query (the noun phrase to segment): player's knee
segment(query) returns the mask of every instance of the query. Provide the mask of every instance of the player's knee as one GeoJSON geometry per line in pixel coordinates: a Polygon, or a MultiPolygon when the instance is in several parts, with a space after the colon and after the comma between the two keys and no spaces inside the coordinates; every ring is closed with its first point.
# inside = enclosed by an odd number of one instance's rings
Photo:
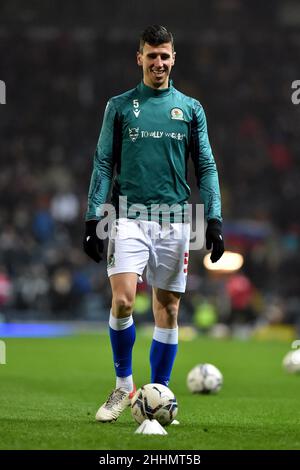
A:
{"type": "Polygon", "coordinates": [[[113,302],[115,311],[119,317],[125,317],[131,315],[132,311],[133,311],[134,299],[129,296],[123,295],[118,295],[113,297],[113,302]]]}

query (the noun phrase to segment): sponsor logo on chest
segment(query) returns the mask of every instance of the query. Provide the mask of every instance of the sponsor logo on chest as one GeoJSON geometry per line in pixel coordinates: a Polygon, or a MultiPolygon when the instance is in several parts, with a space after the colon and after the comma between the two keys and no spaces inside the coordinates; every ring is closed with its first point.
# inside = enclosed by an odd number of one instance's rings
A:
{"type": "Polygon", "coordinates": [[[139,138],[143,139],[146,138],[160,139],[164,137],[174,139],[180,141],[181,141],[186,137],[186,133],[174,132],[169,132],[158,130],[148,131],[144,130],[140,130],[140,128],[129,128],[129,136],[132,142],[134,142],[139,138]]]}

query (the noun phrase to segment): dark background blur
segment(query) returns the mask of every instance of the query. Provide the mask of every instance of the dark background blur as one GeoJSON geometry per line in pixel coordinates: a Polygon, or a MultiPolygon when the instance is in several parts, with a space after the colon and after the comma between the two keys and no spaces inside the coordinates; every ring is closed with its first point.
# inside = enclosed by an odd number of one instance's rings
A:
{"type": "MultiPolygon", "coordinates": [[[[230,275],[213,275],[203,268],[204,251],[191,253],[188,288],[182,304],[181,323],[196,323],[201,330],[215,329],[216,334],[236,328],[264,329],[267,325],[286,332],[284,324],[296,329],[300,318],[300,235],[299,206],[300,184],[300,107],[291,103],[292,82],[300,78],[300,2],[222,0],[175,2],[101,1],[91,0],[72,2],[3,0],[0,5],[0,79],[6,83],[6,104],[0,107],[0,321],[64,319],[104,320],[108,318],[110,290],[104,261],[98,266],[87,258],[81,249],[88,188],[93,158],[107,99],[134,87],[142,77],[135,60],[139,34],[148,24],[163,24],[174,34],[177,59],[172,75],[176,88],[200,100],[207,114],[209,134],[220,176],[226,247],[244,255],[245,263],[241,271],[230,275]]],[[[151,318],[148,287],[142,284],[139,288],[136,310],[138,320],[151,318]]],[[[191,170],[192,202],[198,202],[198,190],[191,170]]]]}

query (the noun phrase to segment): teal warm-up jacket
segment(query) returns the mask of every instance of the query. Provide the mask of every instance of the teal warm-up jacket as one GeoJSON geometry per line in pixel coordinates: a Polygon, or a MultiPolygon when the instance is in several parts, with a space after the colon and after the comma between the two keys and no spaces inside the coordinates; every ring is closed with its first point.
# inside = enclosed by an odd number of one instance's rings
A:
{"type": "Polygon", "coordinates": [[[94,158],[94,166],[90,184],[86,220],[100,219],[101,205],[106,202],[113,182],[112,202],[117,208],[119,196],[127,196],[127,205],[142,204],[150,211],[152,205],[186,205],[191,191],[187,183],[187,161],[190,154],[193,161],[200,194],[200,199],[203,204],[206,219],[221,219],[221,201],[217,170],[209,141],[205,113],[199,101],[185,95],[174,88],[171,81],[169,88],[157,90],[146,86],[142,81],[137,87],[109,100],[105,112],[101,131],[94,158]]]}

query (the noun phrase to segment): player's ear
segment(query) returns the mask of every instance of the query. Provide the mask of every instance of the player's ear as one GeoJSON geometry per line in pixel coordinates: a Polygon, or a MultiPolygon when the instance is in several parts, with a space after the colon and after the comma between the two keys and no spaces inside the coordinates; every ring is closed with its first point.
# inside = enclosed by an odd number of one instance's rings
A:
{"type": "Polygon", "coordinates": [[[172,67],[175,63],[176,52],[174,51],[172,55],[172,67]]]}
{"type": "Polygon", "coordinates": [[[142,55],[140,51],[137,51],[136,58],[137,56],[137,64],[140,66],[142,66],[142,55]]]}

